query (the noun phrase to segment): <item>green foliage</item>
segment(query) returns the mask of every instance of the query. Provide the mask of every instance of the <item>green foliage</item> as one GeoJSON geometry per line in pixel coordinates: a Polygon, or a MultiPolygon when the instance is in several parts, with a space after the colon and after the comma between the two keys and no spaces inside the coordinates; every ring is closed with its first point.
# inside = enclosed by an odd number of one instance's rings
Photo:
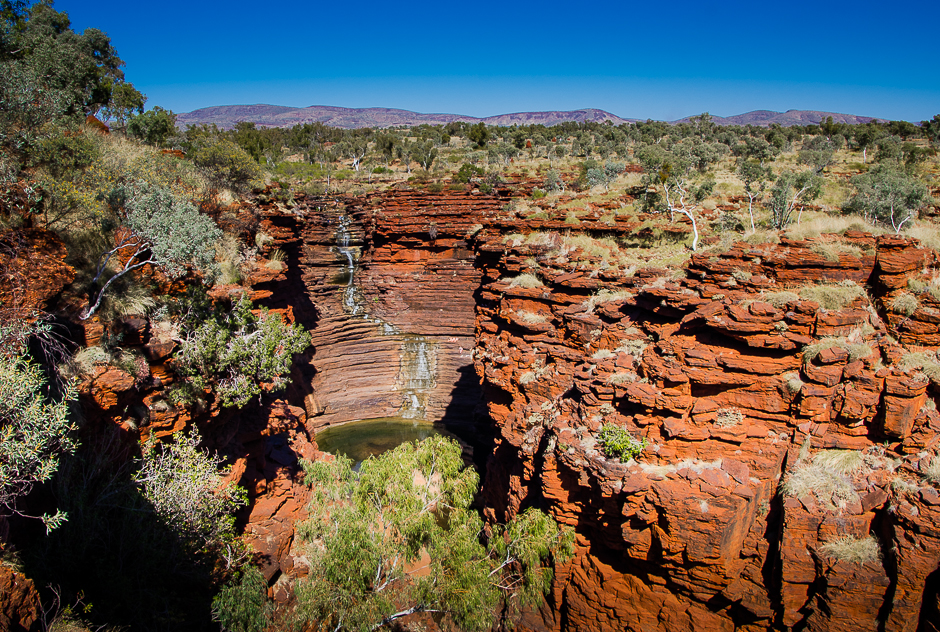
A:
{"type": "Polygon", "coordinates": [[[940,114],[936,114],[930,121],[922,121],[921,125],[925,135],[928,139],[930,141],[935,144],[940,143],[940,114]]]}
{"type": "Polygon", "coordinates": [[[45,171],[54,178],[61,179],[70,176],[87,168],[100,158],[100,151],[95,142],[85,133],[75,130],[62,130],[62,133],[47,136],[40,141],[33,157],[33,163],[42,166],[45,171]]]}
{"type": "MultiPolygon", "coordinates": [[[[77,428],[69,413],[69,402],[75,399],[77,394],[73,384],[67,383],[60,393],[54,396],[40,367],[28,357],[25,345],[29,337],[37,333],[48,333],[48,328],[40,324],[38,330],[18,322],[0,325],[0,399],[0,514],[19,513],[16,508],[17,500],[27,495],[34,485],[48,481],[58,469],[61,455],[73,451],[76,446],[74,434],[77,428]]],[[[65,514],[59,512],[53,516],[45,515],[41,518],[51,530],[65,519],[65,514]]]]}
{"type": "Polygon", "coordinates": [[[150,261],[164,269],[169,276],[176,277],[183,275],[188,264],[199,270],[208,271],[214,262],[213,245],[223,237],[221,231],[209,217],[200,213],[193,204],[177,197],[167,188],[153,185],[143,181],[138,181],[119,193],[127,196],[127,213],[126,220],[127,228],[143,242],[150,251],[150,261]]]}
{"type": "Polygon", "coordinates": [[[294,354],[304,351],[310,344],[310,335],[297,325],[285,325],[279,316],[262,308],[257,315],[253,313],[251,301],[243,294],[230,311],[201,307],[189,310],[180,323],[180,335],[184,339],[174,357],[178,372],[186,381],[198,390],[212,385],[225,406],[243,407],[253,396],[260,394],[265,387],[276,390],[284,387],[294,354]]]}
{"type": "Polygon", "coordinates": [[[862,214],[866,220],[892,226],[898,234],[904,224],[915,217],[918,209],[928,203],[930,197],[926,186],[915,178],[893,167],[885,165],[879,165],[868,172],[854,176],[851,180],[857,191],[848,204],[849,210],[862,214]]]}
{"type": "Polygon", "coordinates": [[[535,510],[526,511],[504,528],[496,527],[487,547],[482,544],[483,522],[470,507],[479,480],[475,471],[463,466],[459,444],[438,435],[416,444],[404,444],[380,457],[363,462],[358,474],[352,471],[350,461],[342,456],[331,462],[304,463],[308,483],[312,484],[311,519],[301,527],[301,534],[310,544],[311,573],[297,588],[300,615],[336,630],[371,630],[407,614],[428,610],[444,612],[463,630],[489,630],[504,604],[503,616],[510,614],[518,607],[538,603],[551,581],[551,571],[541,564],[552,555],[564,557],[570,553],[571,540],[550,518],[535,510]],[[416,575],[408,571],[425,552],[431,561],[416,575]]]}
{"type": "Polygon", "coordinates": [[[157,446],[152,440],[143,447],[140,469],[134,479],[153,508],[154,513],[176,533],[199,549],[208,546],[229,542],[235,538],[233,512],[247,503],[244,490],[224,479],[225,472],[219,469],[222,459],[199,449],[200,435],[194,427],[188,435],[180,432],[173,436],[174,441],[157,446]]]}
{"type": "Polygon", "coordinates": [[[625,462],[636,458],[647,445],[646,439],[636,439],[625,429],[619,426],[611,424],[606,424],[601,429],[598,435],[598,439],[603,445],[605,454],[610,458],[618,458],[625,462]]]}
{"type": "Polygon", "coordinates": [[[785,228],[792,221],[794,213],[807,204],[818,197],[822,192],[822,178],[813,170],[798,172],[787,170],[779,175],[771,190],[769,204],[772,215],[772,224],[776,229],[785,228]]]}
{"type": "Polygon", "coordinates": [[[544,185],[546,191],[552,192],[562,190],[565,188],[559,172],[555,169],[550,169],[546,174],[544,185]]]}
{"type": "Polygon", "coordinates": [[[3,62],[0,67],[3,79],[0,83],[0,162],[7,173],[0,173],[6,180],[19,171],[20,163],[25,162],[38,141],[49,134],[50,124],[60,119],[68,101],[67,95],[44,84],[24,62],[3,62]]]}
{"type": "MultiPolygon", "coordinates": [[[[201,539],[184,536],[158,515],[134,479],[138,461],[129,458],[126,441],[120,436],[121,430],[112,424],[89,433],[75,454],[65,457],[50,486],[60,508],[68,513],[68,520],[46,537],[37,540],[23,553],[26,572],[41,585],[59,586],[65,602],[73,601],[79,595],[94,607],[86,617],[93,625],[90,629],[197,632],[213,628],[210,616],[212,595],[227,566],[237,565],[247,552],[237,539],[208,545],[201,539]]],[[[174,475],[182,480],[188,473],[180,471],[174,475]]]]}
{"type": "Polygon", "coordinates": [[[212,601],[213,619],[218,622],[226,632],[264,632],[270,623],[273,608],[267,597],[267,583],[263,575],[258,569],[249,566],[237,572],[231,580],[223,586],[212,601]]]}
{"type": "Polygon", "coordinates": [[[115,129],[126,130],[128,120],[136,114],[140,115],[144,113],[144,108],[147,98],[130,83],[120,82],[112,87],[111,102],[106,105],[102,114],[105,120],[113,121],[115,129]]]}
{"type": "Polygon", "coordinates": [[[190,154],[194,163],[203,169],[210,181],[219,187],[228,186],[236,190],[243,190],[261,179],[262,173],[259,165],[244,149],[234,142],[225,138],[212,136],[203,136],[196,141],[190,154]]]}
{"type": "Polygon", "coordinates": [[[127,124],[127,134],[133,137],[155,146],[164,146],[168,139],[178,134],[175,122],[177,116],[171,111],[157,106],[150,110],[139,114],[130,118],[127,124]]]}
{"type": "Polygon", "coordinates": [[[454,182],[465,183],[469,183],[472,178],[480,177],[484,175],[485,171],[482,167],[468,163],[461,164],[461,166],[453,177],[454,182]]]}
{"type": "Polygon", "coordinates": [[[799,151],[799,158],[800,162],[811,167],[813,173],[819,174],[832,163],[837,148],[833,141],[823,136],[815,136],[804,144],[803,148],[799,151]]]}
{"type": "Polygon", "coordinates": [[[93,285],[106,276],[107,280],[97,292],[81,317],[86,320],[97,310],[110,286],[121,277],[149,263],[162,268],[170,278],[182,276],[190,265],[199,270],[210,271],[214,262],[214,244],[221,239],[222,233],[210,218],[200,213],[191,202],[176,197],[170,189],[139,180],[126,186],[116,188],[111,192],[112,204],[126,207],[124,222],[125,231],[115,247],[103,254],[99,260],[93,285]],[[109,266],[118,253],[123,254],[124,264],[114,273],[109,266]]]}
{"type": "Polygon", "coordinates": [[[490,133],[486,126],[482,121],[466,129],[466,138],[473,143],[477,149],[485,147],[490,137],[490,133]]]}
{"type": "Polygon", "coordinates": [[[16,62],[38,80],[43,89],[53,91],[60,95],[59,105],[62,113],[77,115],[93,113],[110,102],[113,85],[123,80],[123,72],[119,69],[125,64],[118,56],[106,34],[95,28],[87,28],[80,34],[73,31],[67,14],[53,9],[51,2],[41,2],[21,11],[6,12],[0,16],[5,34],[1,42],[0,59],[16,62]]]}

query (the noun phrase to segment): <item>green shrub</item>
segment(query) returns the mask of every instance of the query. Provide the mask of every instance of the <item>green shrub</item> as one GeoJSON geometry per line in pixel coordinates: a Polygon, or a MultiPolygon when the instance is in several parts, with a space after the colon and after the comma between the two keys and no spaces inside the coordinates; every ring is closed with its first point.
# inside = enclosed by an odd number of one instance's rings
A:
{"type": "Polygon", "coordinates": [[[172,112],[156,105],[152,110],[140,114],[129,119],[126,130],[128,135],[153,145],[162,146],[166,141],[177,133],[176,123],[176,115],[172,112]]]}
{"type": "Polygon", "coordinates": [[[190,154],[194,163],[203,169],[209,180],[219,187],[230,187],[239,191],[244,190],[255,184],[259,184],[262,174],[260,167],[256,161],[242,148],[234,142],[225,138],[212,136],[203,136],[195,144],[190,154]]]}
{"type": "Polygon", "coordinates": [[[604,447],[604,451],[608,458],[618,458],[622,461],[626,462],[637,457],[647,445],[646,439],[635,439],[625,428],[611,424],[607,424],[602,427],[598,435],[598,439],[604,447]]]}
{"type": "Polygon", "coordinates": [[[227,472],[220,470],[221,458],[199,449],[201,438],[194,427],[189,434],[177,433],[173,436],[173,442],[157,446],[152,439],[143,448],[140,469],[134,479],[152,506],[154,513],[184,539],[195,544],[197,549],[209,544],[229,542],[235,538],[234,511],[247,503],[244,490],[223,478],[227,472]]]}
{"type": "Polygon", "coordinates": [[[511,621],[523,606],[539,606],[551,584],[552,570],[544,564],[551,559],[566,561],[571,555],[572,533],[562,531],[548,515],[532,508],[520,513],[507,526],[492,525],[492,536],[486,537],[479,513],[470,507],[479,483],[476,471],[464,465],[459,444],[445,437],[433,437],[420,442],[404,444],[376,458],[367,459],[356,473],[349,458],[303,463],[311,489],[310,519],[298,528],[299,536],[309,542],[310,573],[296,584],[298,614],[306,621],[317,621],[323,629],[365,631],[391,625],[410,609],[432,604],[440,617],[447,617],[441,628],[484,631],[492,629],[497,615],[511,621]],[[426,551],[429,561],[420,580],[406,575],[426,551]]]}
{"type": "Polygon", "coordinates": [[[185,319],[180,325],[180,334],[183,340],[174,357],[180,375],[199,390],[212,384],[224,405],[242,407],[254,396],[262,393],[264,383],[277,390],[286,386],[286,378],[295,354],[304,351],[310,344],[310,335],[297,325],[285,325],[278,315],[272,315],[263,307],[258,315],[253,314],[251,301],[243,294],[231,311],[218,310],[202,311],[205,320],[185,319]]]}
{"type": "Polygon", "coordinates": [[[468,184],[472,178],[482,177],[485,173],[483,168],[469,163],[464,163],[457,171],[453,178],[454,182],[468,184]]]}
{"type": "MultiPolygon", "coordinates": [[[[74,436],[77,426],[69,413],[69,402],[78,395],[73,384],[67,382],[56,397],[51,399],[42,368],[31,360],[27,354],[26,343],[31,336],[48,334],[49,329],[41,324],[38,330],[20,323],[0,324],[0,402],[0,516],[18,512],[16,506],[17,500],[27,495],[35,485],[48,481],[58,469],[61,455],[74,451],[76,444],[74,436]]],[[[56,528],[66,517],[61,511],[53,515],[41,516],[48,528],[56,528]]]]}
{"type": "Polygon", "coordinates": [[[564,183],[557,169],[550,169],[546,174],[544,185],[544,189],[549,192],[564,190],[564,183]]]}
{"type": "Polygon", "coordinates": [[[212,610],[213,620],[219,623],[226,632],[264,632],[270,623],[273,611],[273,607],[267,596],[267,583],[262,573],[254,567],[246,567],[235,574],[233,578],[221,588],[212,601],[212,610]]]}
{"type": "Polygon", "coordinates": [[[124,225],[126,232],[116,246],[101,256],[93,283],[105,281],[82,315],[82,319],[87,319],[98,309],[112,283],[146,264],[157,266],[172,278],[182,276],[190,265],[198,270],[212,272],[214,265],[215,245],[221,238],[222,232],[209,217],[200,213],[193,204],[176,196],[169,188],[153,185],[141,179],[116,189],[112,193],[127,209],[124,225]],[[112,273],[108,266],[120,251],[125,254],[125,263],[112,273]]]}

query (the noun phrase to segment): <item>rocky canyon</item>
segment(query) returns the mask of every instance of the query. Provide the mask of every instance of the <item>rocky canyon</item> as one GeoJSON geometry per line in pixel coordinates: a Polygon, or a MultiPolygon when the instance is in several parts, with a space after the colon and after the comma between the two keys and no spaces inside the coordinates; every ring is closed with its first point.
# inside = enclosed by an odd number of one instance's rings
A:
{"type": "MultiPolygon", "coordinates": [[[[137,375],[102,365],[81,386],[85,416],[133,443],[197,424],[211,447],[232,462],[231,478],[247,488],[250,504],[239,516],[275,599],[289,602],[291,582],[308,572],[294,526],[305,516],[306,490],[297,460],[330,458],[317,448],[317,433],[360,420],[394,418],[434,425],[458,436],[484,475],[478,502],[487,520],[502,522],[530,506],[543,509],[576,534],[576,555],[555,567],[553,585],[543,608],[525,613],[524,630],[934,630],[940,625],[940,499],[935,455],[940,427],[937,350],[940,345],[940,294],[928,291],[938,254],[911,239],[859,232],[708,250],[672,267],[640,261],[629,271],[610,268],[590,243],[636,231],[635,221],[600,221],[604,208],[594,208],[574,230],[559,217],[523,218],[508,200],[529,185],[522,181],[492,193],[402,186],[359,197],[300,197],[285,205],[260,192],[227,220],[245,241],[262,243],[262,260],[240,284],[213,288],[215,297],[240,292],[312,332],[312,348],[295,361],[288,391],[236,415],[210,398],[201,410],[174,407],[163,390],[174,381],[173,340],[145,317],[118,322],[126,343],[144,351],[148,367],[137,375]],[[600,436],[610,425],[626,431],[642,448],[634,458],[610,456],[600,436]],[[841,553],[836,544],[864,550],[858,555],[841,553]],[[835,254],[819,245],[845,245],[835,254]]],[[[71,274],[50,234],[35,232],[10,257],[41,251],[36,275],[20,284],[17,301],[37,308],[54,299],[71,274]]],[[[27,624],[37,618],[36,604],[19,591],[5,605],[8,620],[27,624]]],[[[76,329],[89,346],[107,332],[93,319],[76,329]]]]}

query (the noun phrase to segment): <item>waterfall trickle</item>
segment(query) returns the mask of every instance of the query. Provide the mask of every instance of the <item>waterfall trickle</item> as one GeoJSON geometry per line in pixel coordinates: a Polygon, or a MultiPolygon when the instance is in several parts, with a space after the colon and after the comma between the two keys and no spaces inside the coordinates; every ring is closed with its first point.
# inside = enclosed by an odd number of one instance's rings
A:
{"type": "Polygon", "coordinates": [[[401,416],[410,419],[424,418],[427,405],[427,395],[435,387],[436,346],[424,337],[416,335],[408,335],[403,338],[401,357],[401,366],[399,380],[402,397],[401,416]]]}
{"type": "Polygon", "coordinates": [[[359,314],[362,310],[356,288],[354,284],[355,272],[355,258],[354,251],[350,246],[350,233],[349,229],[350,221],[349,216],[343,215],[340,219],[336,235],[338,251],[345,257],[347,263],[344,276],[346,280],[346,287],[343,291],[343,298],[342,303],[345,312],[355,316],[359,314]]]}

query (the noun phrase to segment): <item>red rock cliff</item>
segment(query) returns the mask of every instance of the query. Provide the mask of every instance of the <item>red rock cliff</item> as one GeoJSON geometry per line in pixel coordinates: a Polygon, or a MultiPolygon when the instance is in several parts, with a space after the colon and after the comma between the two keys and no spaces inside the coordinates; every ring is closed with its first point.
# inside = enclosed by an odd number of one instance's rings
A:
{"type": "Polygon", "coordinates": [[[930,468],[938,439],[937,387],[894,340],[935,355],[940,312],[935,298],[925,291],[900,314],[896,298],[936,262],[936,254],[904,239],[851,234],[847,238],[871,254],[859,258],[843,255],[835,262],[813,251],[809,242],[786,241],[776,246],[737,245],[727,253],[696,255],[680,274],[645,269],[628,278],[557,264],[539,246],[506,247],[500,238],[483,233],[478,247],[484,277],[477,310],[476,366],[497,440],[487,471],[483,492],[489,516],[501,521],[529,504],[544,507],[577,532],[579,549],[572,563],[558,567],[550,602],[532,626],[560,630],[682,630],[781,629],[908,630],[937,628],[940,500],[930,468]],[[648,443],[639,457],[626,463],[606,456],[597,434],[603,425],[618,425],[648,443]],[[868,288],[837,309],[780,290],[808,284],[851,290],[854,281],[868,288]],[[822,545],[847,536],[858,543],[873,535],[877,548],[864,562],[845,561],[822,545]],[[523,272],[537,274],[545,285],[527,288],[508,281],[523,272]],[[812,483],[783,493],[781,481],[799,471],[812,483]],[[839,459],[851,462],[841,470],[831,465],[839,459]]]}

